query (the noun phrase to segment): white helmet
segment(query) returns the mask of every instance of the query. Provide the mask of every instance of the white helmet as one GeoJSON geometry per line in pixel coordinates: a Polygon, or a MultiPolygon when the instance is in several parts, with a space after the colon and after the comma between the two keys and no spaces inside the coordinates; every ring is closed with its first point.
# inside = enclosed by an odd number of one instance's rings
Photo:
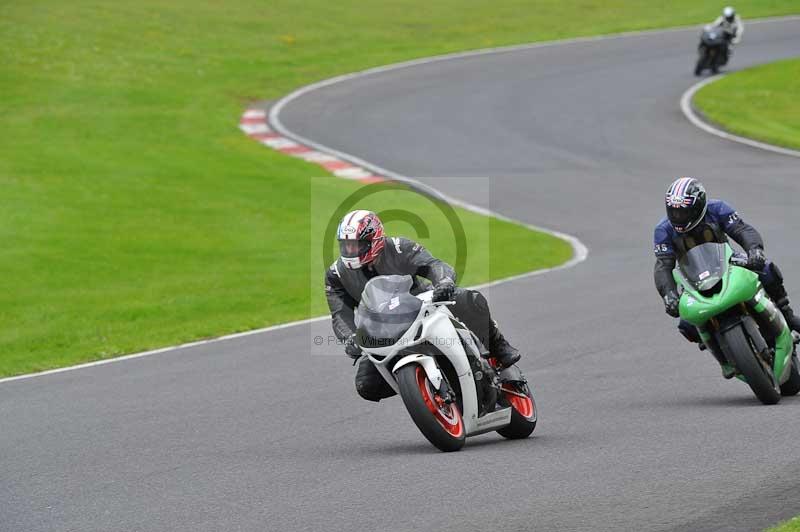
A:
{"type": "Polygon", "coordinates": [[[723,9],[723,17],[730,23],[732,23],[735,19],[736,13],[733,7],[729,6],[728,6],[723,9]]]}
{"type": "Polygon", "coordinates": [[[359,269],[364,265],[374,261],[381,253],[385,245],[385,240],[383,224],[374,212],[365,210],[355,210],[346,214],[341,221],[337,230],[337,238],[339,242],[341,259],[347,269],[359,269]]]}

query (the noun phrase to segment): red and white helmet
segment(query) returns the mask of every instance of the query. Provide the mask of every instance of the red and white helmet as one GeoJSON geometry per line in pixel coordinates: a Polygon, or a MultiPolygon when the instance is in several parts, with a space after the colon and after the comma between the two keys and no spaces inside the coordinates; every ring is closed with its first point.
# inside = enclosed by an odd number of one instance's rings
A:
{"type": "Polygon", "coordinates": [[[365,210],[355,210],[345,215],[339,225],[337,232],[337,236],[339,243],[341,259],[345,266],[350,269],[358,269],[376,259],[384,247],[385,241],[383,224],[374,212],[365,210]]]}

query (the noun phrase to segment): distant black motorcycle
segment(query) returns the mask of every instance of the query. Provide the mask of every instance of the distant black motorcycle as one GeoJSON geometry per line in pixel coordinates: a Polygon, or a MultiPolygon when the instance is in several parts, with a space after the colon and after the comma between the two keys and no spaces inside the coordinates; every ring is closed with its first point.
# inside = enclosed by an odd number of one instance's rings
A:
{"type": "Polygon", "coordinates": [[[720,67],[725,65],[728,61],[729,53],[729,37],[721,28],[706,26],[701,35],[700,43],[698,47],[698,58],[694,72],[696,76],[700,76],[705,69],[710,69],[713,74],[717,74],[720,67]]]}

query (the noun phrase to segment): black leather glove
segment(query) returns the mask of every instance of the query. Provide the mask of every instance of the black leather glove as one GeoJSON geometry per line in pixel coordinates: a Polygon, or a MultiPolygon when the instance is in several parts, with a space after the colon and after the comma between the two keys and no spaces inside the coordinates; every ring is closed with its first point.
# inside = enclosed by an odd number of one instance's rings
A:
{"type": "Polygon", "coordinates": [[[356,343],[356,334],[354,333],[346,339],[344,343],[345,352],[347,356],[355,360],[361,357],[362,353],[361,349],[356,343]]]}
{"type": "Polygon", "coordinates": [[[766,264],[766,257],[764,251],[759,247],[755,247],[748,250],[748,268],[754,270],[759,271],[763,270],[766,264]]]}
{"type": "Polygon", "coordinates": [[[451,301],[455,290],[455,284],[451,281],[444,281],[437,285],[434,289],[432,297],[432,302],[451,301]]]}
{"type": "Polygon", "coordinates": [[[666,313],[673,317],[679,317],[679,297],[677,293],[672,291],[663,296],[663,299],[666,313]]]}

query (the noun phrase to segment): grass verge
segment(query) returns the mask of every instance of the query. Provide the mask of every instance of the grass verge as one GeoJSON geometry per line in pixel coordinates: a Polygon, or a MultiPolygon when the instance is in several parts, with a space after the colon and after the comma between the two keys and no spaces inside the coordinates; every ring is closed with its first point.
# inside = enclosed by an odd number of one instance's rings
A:
{"type": "MultiPolygon", "coordinates": [[[[0,112],[4,128],[0,148],[0,375],[19,374],[306,317],[324,311],[318,267],[310,251],[319,247],[314,221],[332,210],[356,185],[338,179],[321,186],[327,203],[312,211],[312,177],[321,175],[319,168],[264,149],[236,129],[240,112],[253,100],[276,98],[301,85],[334,75],[401,60],[465,49],[709,21],[720,10],[718,1],[677,0],[660,6],[646,0],[563,0],[482,2],[457,0],[379,2],[295,0],[216,2],[191,0],[122,2],[33,0],[0,4],[0,112]]],[[[476,282],[560,263],[570,255],[565,242],[461,211],[470,241],[484,242],[472,251],[466,282],[476,282]]],[[[793,0],[744,0],[736,6],[745,17],[787,14],[798,10],[793,0]]],[[[448,236],[433,236],[428,247],[448,259],[448,236]]],[[[426,209],[419,199],[403,198],[403,208],[426,209]]],[[[370,204],[380,210],[399,198],[370,204]]]]}
{"type": "Polygon", "coordinates": [[[800,517],[795,517],[765,531],[766,532],[800,532],[800,517]]]}
{"type": "Polygon", "coordinates": [[[797,81],[800,77],[800,59],[791,59],[752,68],[731,74],[702,88],[694,97],[694,104],[709,120],[733,133],[788,148],[800,149],[800,85],[797,81]]]}

